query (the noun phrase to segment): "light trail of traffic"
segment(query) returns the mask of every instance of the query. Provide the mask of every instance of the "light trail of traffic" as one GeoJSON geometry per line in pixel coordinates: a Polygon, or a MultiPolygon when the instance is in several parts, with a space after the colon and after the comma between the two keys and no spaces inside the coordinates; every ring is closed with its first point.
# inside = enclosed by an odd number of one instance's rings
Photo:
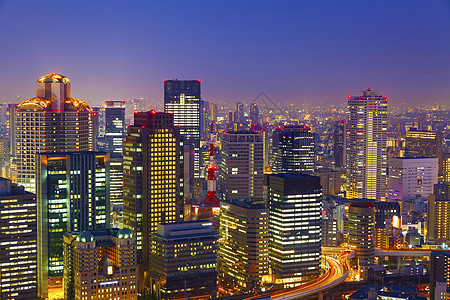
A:
{"type": "Polygon", "coordinates": [[[322,275],[316,279],[308,282],[296,287],[281,290],[249,298],[247,300],[270,296],[273,299],[296,299],[325,291],[334,287],[343,282],[348,276],[350,268],[347,258],[353,254],[353,252],[346,251],[340,255],[338,259],[327,256],[323,256],[323,258],[326,262],[328,266],[327,271],[322,275]]]}

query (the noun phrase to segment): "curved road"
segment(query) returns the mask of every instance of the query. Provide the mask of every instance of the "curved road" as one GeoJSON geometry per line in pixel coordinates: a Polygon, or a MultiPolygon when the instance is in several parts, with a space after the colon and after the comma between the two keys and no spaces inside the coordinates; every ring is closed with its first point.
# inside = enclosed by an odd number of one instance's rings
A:
{"type": "Polygon", "coordinates": [[[298,299],[298,298],[322,292],[332,288],[343,282],[347,277],[349,273],[349,265],[347,257],[353,255],[355,252],[346,251],[340,255],[338,259],[327,256],[323,256],[323,258],[326,262],[328,266],[328,270],[322,275],[316,279],[308,282],[296,287],[281,290],[249,298],[247,299],[258,299],[262,297],[271,297],[271,299],[298,299]]]}

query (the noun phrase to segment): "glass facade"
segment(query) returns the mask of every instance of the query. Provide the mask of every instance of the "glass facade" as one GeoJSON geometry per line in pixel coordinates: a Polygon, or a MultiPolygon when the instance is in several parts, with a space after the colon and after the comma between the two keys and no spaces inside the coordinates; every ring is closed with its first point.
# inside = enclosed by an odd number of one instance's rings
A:
{"type": "Polygon", "coordinates": [[[312,279],[320,274],[321,245],[321,222],[322,190],[319,177],[294,174],[273,174],[265,176],[265,187],[269,210],[269,233],[270,237],[269,248],[270,263],[274,277],[274,284],[281,284],[285,287],[295,286],[301,282],[312,279]]]}
{"type": "Polygon", "coordinates": [[[63,271],[63,234],[68,231],[80,231],[106,228],[110,227],[109,180],[109,154],[98,152],[55,152],[57,153],[39,154],[39,159],[37,176],[40,180],[37,186],[38,192],[38,246],[39,252],[38,267],[41,297],[45,297],[47,290],[46,283],[49,279],[62,277],[63,271]]]}
{"type": "Polygon", "coordinates": [[[201,84],[200,80],[164,80],[164,111],[167,113],[172,113],[174,116],[174,125],[180,127],[180,132],[184,139],[184,143],[189,143],[194,145],[195,154],[194,155],[194,177],[199,179],[201,175],[200,156],[200,141],[204,130],[203,126],[204,120],[204,115],[203,102],[201,99],[201,84]]]}

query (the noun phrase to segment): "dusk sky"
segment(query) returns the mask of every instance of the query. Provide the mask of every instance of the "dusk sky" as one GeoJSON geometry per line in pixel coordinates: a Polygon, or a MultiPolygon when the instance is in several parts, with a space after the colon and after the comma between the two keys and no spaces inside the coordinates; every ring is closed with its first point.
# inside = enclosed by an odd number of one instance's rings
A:
{"type": "Polygon", "coordinates": [[[322,103],[342,104],[347,97],[369,87],[379,91],[395,103],[405,102],[419,104],[434,102],[450,105],[450,1],[446,0],[308,1],[298,0],[284,1],[28,1],[0,0],[0,102],[11,102],[17,94],[23,99],[35,96],[35,81],[42,75],[54,72],[67,76],[72,82],[72,96],[83,99],[90,98],[90,104],[100,104],[103,100],[144,97],[147,103],[163,103],[163,79],[202,79],[202,99],[211,101],[250,102],[260,91],[264,91],[276,101],[295,103],[306,100],[322,103]]]}

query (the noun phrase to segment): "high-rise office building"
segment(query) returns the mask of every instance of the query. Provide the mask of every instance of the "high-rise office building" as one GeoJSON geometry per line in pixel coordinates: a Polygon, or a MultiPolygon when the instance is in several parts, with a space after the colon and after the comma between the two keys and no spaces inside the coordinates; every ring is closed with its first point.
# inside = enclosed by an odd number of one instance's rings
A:
{"type": "Polygon", "coordinates": [[[105,147],[104,151],[106,152],[122,154],[123,150],[123,137],[125,134],[125,100],[117,101],[105,100],[105,108],[104,112],[105,116],[105,147]]]}
{"type": "Polygon", "coordinates": [[[38,233],[38,272],[39,292],[40,298],[46,298],[48,294],[48,283],[63,276],[63,234],[68,231],[79,231],[101,229],[110,227],[109,180],[109,153],[87,151],[85,152],[60,152],[40,154],[37,157],[37,173],[38,233]]]}
{"type": "Polygon", "coordinates": [[[185,143],[193,144],[195,149],[194,170],[194,177],[199,179],[201,175],[200,156],[200,141],[203,135],[204,130],[203,126],[204,115],[203,102],[201,99],[201,80],[164,80],[164,112],[169,113],[173,113],[174,125],[180,127],[180,132],[184,139],[185,143]]]}
{"type": "Polygon", "coordinates": [[[423,131],[413,127],[406,131],[405,142],[405,157],[436,157],[439,159],[438,166],[438,172],[439,176],[443,176],[443,164],[442,160],[443,148],[443,132],[423,131]]]}
{"type": "Polygon", "coordinates": [[[359,260],[359,264],[362,265],[369,263],[373,263],[374,255],[374,211],[373,200],[361,199],[352,199],[351,203],[348,209],[348,244],[350,248],[355,250],[357,259],[359,260]]]}
{"type": "Polygon", "coordinates": [[[450,286],[450,276],[448,271],[450,267],[450,250],[432,250],[430,257],[430,295],[431,299],[437,300],[441,300],[448,299],[447,296],[448,295],[447,286],[450,286]]]}
{"type": "Polygon", "coordinates": [[[420,197],[428,198],[429,195],[433,193],[433,186],[438,183],[438,158],[390,158],[388,161],[389,174],[388,181],[388,199],[393,200],[413,200],[420,197]]]}
{"type": "Polygon", "coordinates": [[[427,230],[428,240],[440,242],[440,243],[445,242],[447,243],[450,242],[450,185],[446,184],[436,184],[434,187],[434,191],[432,195],[430,195],[428,199],[427,218],[427,230]]]}
{"type": "Polygon", "coordinates": [[[253,291],[257,292],[261,291],[263,276],[268,275],[268,254],[269,250],[268,243],[269,236],[268,227],[268,219],[269,215],[267,206],[262,203],[242,200],[237,200],[233,201],[221,201],[220,226],[219,232],[220,236],[219,245],[219,275],[223,282],[234,287],[236,291],[245,292],[253,291]]]}
{"type": "Polygon", "coordinates": [[[211,103],[210,106],[211,106],[210,109],[210,119],[212,122],[216,122],[217,121],[218,111],[218,105],[215,103],[211,103]]]}
{"type": "Polygon", "coordinates": [[[336,219],[331,218],[327,218],[323,217],[321,221],[322,239],[322,246],[329,246],[334,247],[339,246],[340,242],[338,238],[339,231],[338,228],[338,223],[336,219]]]}
{"type": "Polygon", "coordinates": [[[341,121],[337,121],[334,123],[333,134],[333,150],[335,162],[335,167],[338,168],[345,167],[346,161],[346,157],[345,152],[346,148],[345,141],[346,143],[345,134],[345,120],[339,120],[341,121]]]}
{"type": "Polygon", "coordinates": [[[387,99],[375,91],[368,89],[359,96],[349,96],[348,103],[348,113],[346,141],[347,190],[347,198],[361,198],[377,200],[385,200],[386,196],[387,140],[387,99]]]}
{"type": "Polygon", "coordinates": [[[263,199],[263,169],[264,165],[263,150],[263,136],[260,132],[247,131],[245,132],[224,132],[220,134],[222,145],[221,163],[219,175],[219,189],[220,199],[228,200],[245,199],[249,199],[254,198],[259,199],[263,199]]]}
{"type": "Polygon", "coordinates": [[[447,184],[450,184],[450,153],[446,153],[442,155],[442,172],[443,176],[442,177],[442,181],[447,184]]]}
{"type": "Polygon", "coordinates": [[[244,110],[244,104],[242,103],[237,103],[236,106],[237,118],[237,122],[241,123],[242,124],[246,122],[244,110]]]}
{"type": "MultiPolygon", "coordinates": [[[[138,260],[140,271],[139,276],[144,276],[144,270],[148,267],[149,257],[149,237],[151,232],[156,232],[159,223],[169,223],[183,220],[183,190],[184,184],[183,179],[182,142],[178,127],[174,125],[174,115],[169,113],[156,112],[152,110],[148,112],[135,112],[134,125],[128,127],[128,133],[124,141],[124,194],[123,217],[124,227],[131,230],[137,241],[138,260]]],[[[147,278],[140,280],[140,284],[147,284],[147,278]]]]}
{"type": "Polygon", "coordinates": [[[315,134],[311,132],[310,127],[301,125],[299,126],[287,126],[277,129],[273,132],[272,157],[273,157],[272,166],[273,173],[302,173],[312,175],[314,171],[315,151],[315,134]]]}
{"type": "Polygon", "coordinates": [[[260,124],[259,111],[257,103],[251,103],[250,106],[250,112],[249,116],[252,121],[252,125],[255,124],[260,124]]]}
{"type": "Polygon", "coordinates": [[[64,233],[64,299],[116,299],[133,300],[137,299],[136,244],[130,229],[122,229],[114,228],[94,231],[68,232],[64,233]]]}
{"type": "Polygon", "coordinates": [[[320,185],[320,178],[304,174],[289,174],[285,173],[265,175],[265,181],[264,185],[269,211],[269,248],[270,264],[275,284],[282,284],[286,287],[295,285],[319,275],[320,271],[321,245],[321,225],[322,189],[320,185]]]}
{"type": "Polygon", "coordinates": [[[168,224],[159,224],[157,232],[152,233],[150,238],[151,246],[150,272],[151,280],[150,288],[156,295],[158,299],[207,299],[216,298],[218,290],[217,281],[217,264],[218,234],[213,231],[213,224],[209,221],[192,221],[188,222],[180,222],[168,224]]]}
{"type": "Polygon", "coordinates": [[[0,178],[0,239],[1,243],[0,248],[0,299],[37,299],[37,274],[36,270],[37,260],[37,234],[36,211],[37,207],[34,194],[24,191],[23,187],[14,185],[10,180],[4,178],[0,178]]]}
{"type": "Polygon", "coordinates": [[[110,190],[111,208],[114,210],[121,210],[123,203],[123,139],[125,132],[125,100],[117,101],[106,100],[105,103],[104,113],[105,125],[105,144],[104,151],[111,153],[110,160],[110,190]]]}
{"type": "Polygon", "coordinates": [[[36,97],[25,100],[18,104],[16,111],[16,136],[17,180],[18,184],[23,185],[27,191],[36,192],[36,154],[43,152],[74,151],[91,151],[94,147],[93,129],[90,108],[88,104],[79,99],[71,97],[71,86],[68,78],[57,74],[49,74],[41,77],[37,80],[36,97]]]}

